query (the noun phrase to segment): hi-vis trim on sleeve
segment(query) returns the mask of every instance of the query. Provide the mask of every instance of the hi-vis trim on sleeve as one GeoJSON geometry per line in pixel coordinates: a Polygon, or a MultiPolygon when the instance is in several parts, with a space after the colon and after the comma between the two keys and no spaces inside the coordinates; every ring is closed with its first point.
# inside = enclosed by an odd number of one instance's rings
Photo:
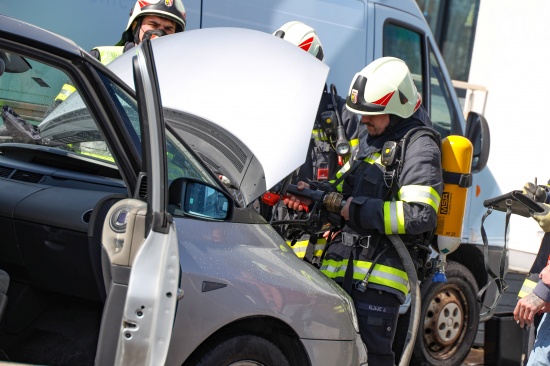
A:
{"type": "Polygon", "coordinates": [[[405,225],[403,203],[402,201],[386,201],[383,208],[384,220],[385,234],[389,235],[392,234],[405,234],[405,225]]]}
{"type": "Polygon", "coordinates": [[[440,201],[440,197],[436,190],[429,186],[415,185],[408,185],[403,187],[399,190],[398,195],[399,199],[406,202],[416,202],[430,205],[437,213],[439,207],[440,201]]]}
{"type": "MultiPolygon", "coordinates": [[[[375,264],[374,268],[369,277],[366,279],[368,283],[373,283],[390,287],[402,292],[405,296],[409,293],[408,277],[405,271],[380,264],[375,264]]],[[[340,261],[332,260],[323,260],[320,271],[328,277],[338,282],[342,282],[344,278],[349,261],[346,259],[340,261]]],[[[373,263],[369,261],[354,260],[353,279],[360,281],[365,280],[366,275],[373,263]]]]}
{"type": "Polygon", "coordinates": [[[518,298],[522,298],[526,296],[531,293],[534,289],[537,283],[527,278],[523,283],[521,288],[519,292],[518,293],[518,298]]]}

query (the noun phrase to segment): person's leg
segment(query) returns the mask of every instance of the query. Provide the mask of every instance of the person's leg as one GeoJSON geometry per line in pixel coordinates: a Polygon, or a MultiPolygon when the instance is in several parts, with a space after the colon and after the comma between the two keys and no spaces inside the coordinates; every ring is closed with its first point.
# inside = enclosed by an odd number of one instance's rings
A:
{"type": "Polygon", "coordinates": [[[550,366],[550,318],[546,312],[541,321],[537,330],[537,334],[533,348],[529,356],[527,366],[550,366]]]}
{"type": "Polygon", "coordinates": [[[368,358],[369,364],[380,366],[395,366],[395,355],[392,349],[392,344],[395,336],[398,314],[400,303],[398,299],[395,295],[382,291],[369,289],[365,292],[361,292],[354,289],[352,294],[359,320],[360,333],[363,341],[367,348],[368,358]]]}

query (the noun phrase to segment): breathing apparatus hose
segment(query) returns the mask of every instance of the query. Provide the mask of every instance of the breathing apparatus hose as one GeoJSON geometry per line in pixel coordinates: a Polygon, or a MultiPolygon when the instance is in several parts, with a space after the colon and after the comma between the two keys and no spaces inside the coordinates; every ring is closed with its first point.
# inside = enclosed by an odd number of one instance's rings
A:
{"type": "Polygon", "coordinates": [[[398,366],[405,366],[409,364],[415,344],[416,336],[419,326],[421,311],[419,282],[416,270],[412,259],[404,243],[399,235],[387,235],[398,253],[401,259],[408,277],[410,286],[411,302],[411,315],[401,358],[398,366]]]}

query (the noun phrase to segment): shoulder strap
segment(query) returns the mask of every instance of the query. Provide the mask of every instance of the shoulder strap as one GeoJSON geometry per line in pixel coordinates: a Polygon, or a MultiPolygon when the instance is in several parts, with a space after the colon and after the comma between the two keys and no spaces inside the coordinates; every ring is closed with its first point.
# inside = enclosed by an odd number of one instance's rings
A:
{"type": "Polygon", "coordinates": [[[423,126],[419,126],[421,127],[416,127],[408,131],[399,143],[401,146],[401,157],[397,168],[397,172],[396,179],[400,176],[406,156],[406,152],[409,145],[410,145],[423,136],[430,136],[436,143],[439,149],[441,150],[441,135],[431,127],[423,126]]]}

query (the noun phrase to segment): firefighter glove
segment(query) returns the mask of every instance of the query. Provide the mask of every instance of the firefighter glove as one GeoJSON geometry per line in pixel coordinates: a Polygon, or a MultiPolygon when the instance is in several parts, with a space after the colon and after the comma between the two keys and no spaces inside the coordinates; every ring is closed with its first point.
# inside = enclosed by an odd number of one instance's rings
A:
{"type": "Polygon", "coordinates": [[[535,201],[540,203],[544,203],[546,201],[547,195],[547,191],[545,187],[546,186],[536,185],[530,182],[526,182],[523,188],[523,193],[528,196],[535,201]]]}
{"type": "Polygon", "coordinates": [[[545,203],[541,203],[540,206],[544,208],[544,211],[539,213],[532,213],[531,215],[538,223],[545,233],[546,232],[550,232],[550,205],[549,205],[545,203]]]}

